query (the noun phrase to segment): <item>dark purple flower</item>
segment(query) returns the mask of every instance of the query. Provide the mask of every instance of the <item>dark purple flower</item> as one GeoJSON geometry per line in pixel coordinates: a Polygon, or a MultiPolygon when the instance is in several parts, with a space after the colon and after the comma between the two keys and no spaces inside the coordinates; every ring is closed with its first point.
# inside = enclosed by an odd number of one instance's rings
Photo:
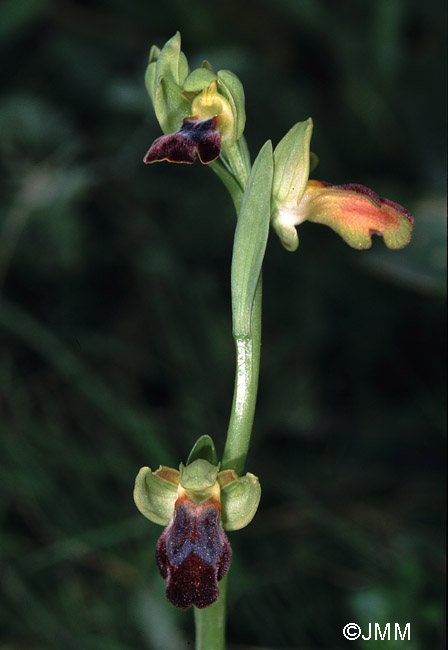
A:
{"type": "Polygon", "coordinates": [[[156,552],[156,560],[162,577],[167,580],[166,594],[169,601],[175,606],[181,609],[188,609],[193,605],[201,609],[209,606],[217,600],[219,595],[218,581],[225,576],[229,568],[231,559],[231,548],[220,521],[220,503],[213,496],[198,504],[183,493],[176,501],[173,519],[160,537],[156,552]]]}
{"type": "Polygon", "coordinates": [[[184,118],[181,128],[175,133],[162,136],[156,139],[144,157],[144,163],[151,163],[166,160],[170,162],[185,163],[195,163],[195,152],[197,151],[201,162],[205,164],[212,162],[220,155],[221,147],[221,139],[217,129],[217,117],[201,120],[195,116],[184,118]]]}

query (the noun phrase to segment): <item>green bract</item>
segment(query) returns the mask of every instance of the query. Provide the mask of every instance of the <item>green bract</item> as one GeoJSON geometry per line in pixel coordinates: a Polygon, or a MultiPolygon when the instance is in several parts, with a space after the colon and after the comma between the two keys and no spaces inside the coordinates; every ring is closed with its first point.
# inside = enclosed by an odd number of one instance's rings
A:
{"type": "Polygon", "coordinates": [[[261,489],[258,478],[250,473],[240,478],[233,470],[229,469],[219,472],[219,463],[213,464],[205,458],[196,457],[202,452],[208,459],[215,458],[216,454],[212,439],[208,436],[202,436],[195,444],[189,456],[189,460],[186,465],[180,464],[180,471],[162,465],[153,473],[149,467],[142,467],[135,480],[134,499],[137,507],[144,516],[156,524],[167,526],[171,521],[179,491],[186,493],[194,501],[200,503],[212,496],[220,498],[222,526],[226,530],[238,530],[250,523],[257,510],[261,495],[261,489]]]}
{"type": "Polygon", "coordinates": [[[270,140],[263,145],[255,161],[244,192],[242,204],[235,233],[234,248],[231,273],[232,293],[232,305],[234,328],[234,334],[248,337],[251,333],[251,315],[255,292],[260,273],[269,233],[269,225],[271,205],[271,192],[273,172],[273,165],[272,144],[270,140]]]}

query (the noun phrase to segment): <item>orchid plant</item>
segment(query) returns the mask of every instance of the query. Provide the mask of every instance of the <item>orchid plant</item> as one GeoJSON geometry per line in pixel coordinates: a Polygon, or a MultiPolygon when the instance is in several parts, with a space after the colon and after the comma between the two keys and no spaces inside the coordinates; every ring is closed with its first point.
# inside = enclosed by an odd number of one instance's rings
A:
{"type": "Polygon", "coordinates": [[[369,249],[374,234],[382,236],[388,249],[400,249],[409,242],[414,224],[412,217],[403,207],[358,184],[336,185],[308,178],[317,164],[317,156],[309,150],[313,126],[311,119],[296,123],[274,149],[270,140],[265,142],[252,165],[243,133],[246,119],[243,87],[236,75],[226,69],[215,72],[206,60],[200,68],[190,71],[178,33],[161,48],[151,47],[145,82],[163,135],[156,139],[144,157],[145,164],[163,161],[193,164],[197,156],[217,174],[231,195],[237,215],[231,270],[233,336],[236,348],[236,367],[234,396],[223,454],[219,463],[213,440],[207,435],[202,435],[195,444],[186,462],[177,469],[161,466],[153,472],[148,466],[141,469],[135,483],[134,498],[139,511],[151,521],[165,527],[156,549],[156,560],[162,578],[166,580],[166,595],[171,604],[181,609],[195,608],[196,650],[223,650],[225,646],[225,615],[226,577],[231,561],[231,549],[225,531],[237,530],[249,524],[256,512],[262,494],[258,478],[250,473],[243,474],[252,430],[258,383],[261,330],[262,265],[270,228],[275,231],[287,251],[295,251],[299,243],[296,227],[306,220],[327,225],[342,237],[348,245],[357,249],[369,249]]]}

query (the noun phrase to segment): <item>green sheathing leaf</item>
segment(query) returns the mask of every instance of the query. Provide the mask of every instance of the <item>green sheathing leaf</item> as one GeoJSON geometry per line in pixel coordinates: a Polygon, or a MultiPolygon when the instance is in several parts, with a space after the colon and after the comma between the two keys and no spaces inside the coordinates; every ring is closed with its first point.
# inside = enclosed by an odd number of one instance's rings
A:
{"type": "Polygon", "coordinates": [[[271,193],[273,173],[273,164],[272,145],[271,141],[267,141],[260,151],[255,161],[245,189],[235,235],[231,277],[232,287],[232,303],[234,336],[251,336],[251,312],[256,287],[260,273],[268,237],[271,206],[271,193]]]}

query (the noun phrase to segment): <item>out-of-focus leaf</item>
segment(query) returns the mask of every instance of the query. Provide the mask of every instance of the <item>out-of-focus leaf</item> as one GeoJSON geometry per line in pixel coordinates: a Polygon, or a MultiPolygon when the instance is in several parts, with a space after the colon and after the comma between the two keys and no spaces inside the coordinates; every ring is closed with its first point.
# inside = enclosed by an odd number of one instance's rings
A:
{"type": "Polygon", "coordinates": [[[18,2],[14,0],[3,0],[0,6],[0,46],[20,35],[48,12],[49,4],[48,0],[21,0],[18,2]]]}

